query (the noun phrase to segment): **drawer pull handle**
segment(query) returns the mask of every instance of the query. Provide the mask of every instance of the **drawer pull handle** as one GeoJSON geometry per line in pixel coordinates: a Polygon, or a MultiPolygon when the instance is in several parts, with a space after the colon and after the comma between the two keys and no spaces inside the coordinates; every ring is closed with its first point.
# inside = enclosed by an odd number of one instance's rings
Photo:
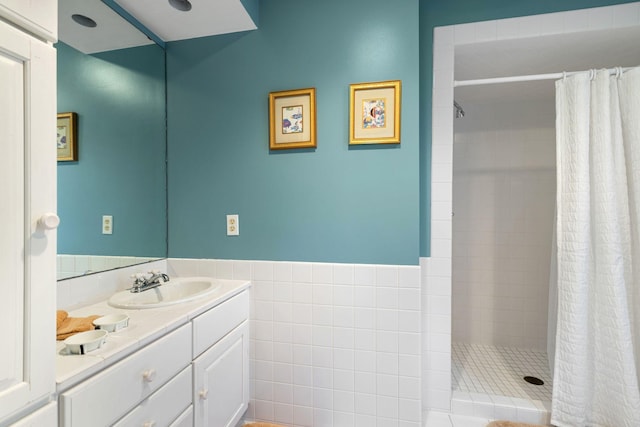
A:
{"type": "Polygon", "coordinates": [[[199,392],[199,397],[203,400],[207,400],[208,396],[208,389],[204,389],[199,392]]]}
{"type": "Polygon", "coordinates": [[[156,422],[154,421],[148,421],[143,424],[143,427],[154,427],[156,426],[156,422]]]}
{"type": "Polygon", "coordinates": [[[145,370],[142,375],[143,378],[145,382],[149,383],[153,381],[156,377],[156,371],[153,369],[148,369],[150,370],[145,370]]]}

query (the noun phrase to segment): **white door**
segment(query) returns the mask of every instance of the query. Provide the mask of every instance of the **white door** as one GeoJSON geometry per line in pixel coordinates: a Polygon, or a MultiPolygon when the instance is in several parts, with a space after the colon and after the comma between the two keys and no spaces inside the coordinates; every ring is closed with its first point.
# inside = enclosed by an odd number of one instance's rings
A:
{"type": "Polygon", "coordinates": [[[55,230],[46,230],[38,222],[44,213],[55,212],[56,202],[55,97],[56,60],[54,48],[0,21],[0,141],[2,149],[0,161],[0,296],[0,335],[4,339],[0,353],[0,425],[8,416],[18,414],[32,404],[45,402],[55,387],[55,262],[56,240],[55,230]]]}
{"type": "MultiPolygon", "coordinates": [[[[0,15],[9,21],[45,39],[53,42],[57,41],[58,13],[58,0],[0,0],[0,15]]],[[[71,17],[65,17],[67,20],[71,17]]]]}
{"type": "Polygon", "coordinates": [[[234,427],[247,409],[249,400],[249,331],[248,320],[239,326],[206,351],[193,362],[194,372],[194,425],[198,427],[234,427]]]}

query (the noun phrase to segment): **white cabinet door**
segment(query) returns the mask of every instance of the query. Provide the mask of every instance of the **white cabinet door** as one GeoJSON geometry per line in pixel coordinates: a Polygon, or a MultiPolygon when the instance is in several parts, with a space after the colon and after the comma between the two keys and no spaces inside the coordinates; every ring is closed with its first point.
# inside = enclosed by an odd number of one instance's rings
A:
{"type": "Polygon", "coordinates": [[[14,424],[11,424],[11,427],[57,427],[58,415],[56,402],[51,402],[51,403],[23,418],[14,424]]]}
{"type": "Polygon", "coordinates": [[[246,410],[249,402],[249,322],[245,321],[194,361],[194,400],[195,426],[210,427],[234,427],[246,410]]]}
{"type": "Polygon", "coordinates": [[[58,4],[57,0],[0,0],[0,16],[32,33],[49,41],[57,42],[58,12],[57,8],[58,4]]]}
{"type": "Polygon", "coordinates": [[[5,23],[0,21],[0,120],[2,154],[0,161],[0,328],[3,344],[0,353],[0,423],[10,417],[14,418],[32,405],[45,401],[55,390],[55,306],[56,296],[55,262],[56,240],[55,230],[45,231],[37,222],[45,212],[56,212],[56,151],[54,147],[56,120],[56,56],[53,47],[34,38],[5,23]]]}

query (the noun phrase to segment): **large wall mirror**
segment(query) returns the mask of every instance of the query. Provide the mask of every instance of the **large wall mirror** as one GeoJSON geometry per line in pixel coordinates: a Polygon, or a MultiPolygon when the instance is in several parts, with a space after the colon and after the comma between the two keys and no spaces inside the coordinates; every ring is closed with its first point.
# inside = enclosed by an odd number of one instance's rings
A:
{"type": "Polygon", "coordinates": [[[60,40],[57,44],[57,113],[73,112],[77,114],[77,161],[58,161],[58,212],[61,222],[58,231],[58,280],[166,257],[167,252],[166,179],[166,126],[165,57],[164,50],[98,0],[59,0],[59,28],[60,40]],[[92,19],[96,25],[82,26],[72,18],[75,13],[92,19]],[[103,216],[109,216],[112,220],[105,231],[110,234],[103,233],[103,216]]]}

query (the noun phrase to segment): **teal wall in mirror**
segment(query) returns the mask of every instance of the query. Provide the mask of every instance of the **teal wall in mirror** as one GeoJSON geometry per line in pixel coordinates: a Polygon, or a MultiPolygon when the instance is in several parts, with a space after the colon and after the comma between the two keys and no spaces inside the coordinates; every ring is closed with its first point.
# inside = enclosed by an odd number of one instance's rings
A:
{"type": "Polygon", "coordinates": [[[166,257],[166,143],[165,66],[164,51],[156,45],[151,45],[86,55],[61,42],[57,46],[58,112],[76,112],[78,116],[78,162],[58,162],[58,212],[61,222],[58,232],[58,254],[115,256],[166,257]],[[113,235],[102,234],[102,215],[113,215],[113,235]]]}

